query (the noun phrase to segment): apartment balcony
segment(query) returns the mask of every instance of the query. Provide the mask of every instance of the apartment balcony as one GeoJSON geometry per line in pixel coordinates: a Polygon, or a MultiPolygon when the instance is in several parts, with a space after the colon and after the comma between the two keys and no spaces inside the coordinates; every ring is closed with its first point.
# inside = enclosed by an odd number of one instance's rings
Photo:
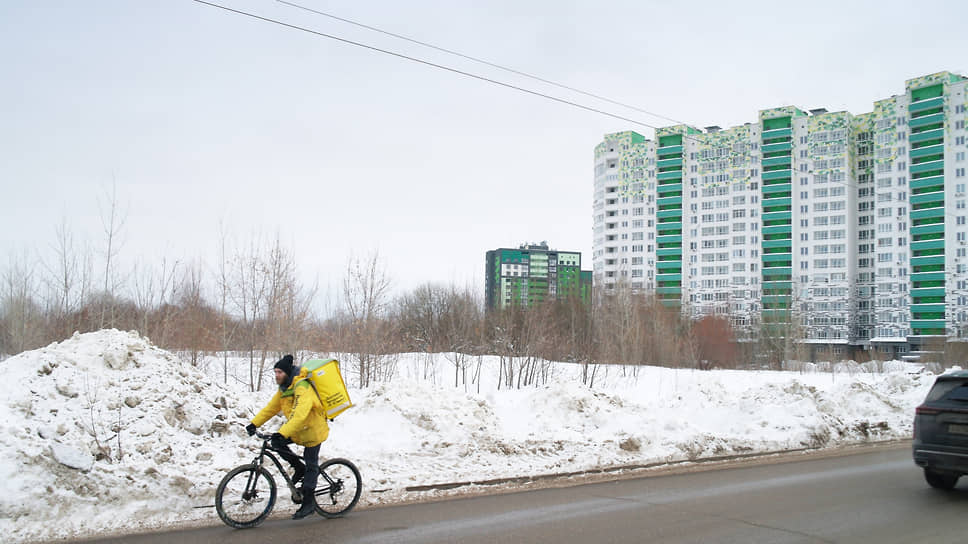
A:
{"type": "Polygon", "coordinates": [[[927,193],[922,193],[911,195],[909,198],[911,205],[914,206],[919,204],[932,203],[936,202],[938,207],[944,207],[944,190],[927,193]]]}
{"type": "Polygon", "coordinates": [[[790,180],[792,176],[792,169],[783,169],[781,170],[775,170],[761,173],[761,178],[764,182],[768,181],[777,180],[783,179],[790,180]]]}
{"type": "Polygon", "coordinates": [[[763,198],[771,198],[767,195],[775,194],[779,193],[789,197],[791,193],[791,187],[787,187],[782,184],[777,185],[771,185],[763,186],[762,190],[763,198]]]}
{"type": "Polygon", "coordinates": [[[681,193],[682,189],[682,183],[674,183],[668,184],[660,185],[656,188],[660,197],[664,194],[669,193],[673,193],[677,192],[681,193]]]}
{"type": "Polygon", "coordinates": [[[908,139],[911,144],[935,140],[943,140],[944,136],[944,131],[942,127],[937,129],[925,131],[909,135],[908,139]]]}
{"type": "Polygon", "coordinates": [[[914,267],[936,265],[945,265],[945,255],[940,255],[938,256],[916,257],[911,257],[910,262],[911,266],[914,267]]]}
{"type": "Polygon", "coordinates": [[[908,110],[911,114],[939,107],[943,107],[944,99],[943,97],[935,97],[911,103],[908,107],[908,110]]]}
{"type": "Polygon", "coordinates": [[[944,175],[937,175],[935,176],[926,177],[915,179],[911,179],[909,183],[912,190],[917,194],[922,194],[917,192],[918,189],[922,189],[928,187],[938,187],[934,192],[938,190],[943,190],[944,182],[944,175]]]}
{"type": "Polygon", "coordinates": [[[911,159],[926,157],[936,155],[944,156],[944,144],[937,144],[911,149],[909,155],[911,159]]]}
{"type": "Polygon", "coordinates": [[[944,208],[929,208],[931,209],[918,210],[914,210],[910,212],[910,216],[912,220],[916,220],[928,218],[942,218],[945,214],[944,208]]]}
{"type": "Polygon", "coordinates": [[[761,150],[763,154],[767,154],[776,152],[789,151],[792,149],[792,142],[784,142],[780,143],[762,145],[761,150]]]}
{"type": "Polygon", "coordinates": [[[681,208],[678,209],[657,211],[657,219],[661,219],[673,217],[682,217],[682,212],[681,208]]]}
{"type": "Polygon", "coordinates": [[[912,164],[908,167],[912,175],[921,173],[937,171],[941,172],[944,168],[944,160],[935,160],[933,161],[924,162],[916,164],[912,164]]]}
{"type": "Polygon", "coordinates": [[[657,180],[666,180],[677,179],[681,180],[682,176],[682,170],[674,170],[676,171],[665,172],[661,172],[657,174],[657,180]]]}
{"type": "Polygon", "coordinates": [[[768,140],[773,140],[783,138],[787,138],[792,137],[792,128],[779,128],[781,129],[765,130],[762,133],[762,139],[765,143],[768,140]]]}
{"type": "MultiPolygon", "coordinates": [[[[763,226],[762,230],[762,234],[765,236],[769,235],[782,234],[790,235],[792,232],[792,225],[777,225],[775,226],[763,226]]],[[[772,240],[775,241],[783,241],[789,243],[790,239],[788,238],[784,240],[772,240]]]]}
{"type": "Polygon", "coordinates": [[[681,210],[682,196],[674,196],[672,197],[662,197],[658,198],[656,203],[659,207],[661,211],[664,206],[673,205],[679,205],[681,210]]]}
{"type": "Polygon", "coordinates": [[[924,116],[910,119],[909,126],[912,129],[938,124],[943,124],[945,116],[943,112],[924,116]]]}
{"type": "Polygon", "coordinates": [[[946,296],[946,288],[942,287],[935,287],[931,288],[911,289],[910,294],[913,301],[927,297],[942,297],[946,296]]]}
{"type": "Polygon", "coordinates": [[[658,147],[656,152],[659,157],[670,155],[679,154],[681,155],[683,149],[682,145],[675,145],[673,146],[658,147]]]}
{"type": "Polygon", "coordinates": [[[681,287],[658,287],[654,289],[656,294],[681,294],[682,290],[681,287]]]}
{"type": "MultiPolygon", "coordinates": [[[[769,167],[778,166],[789,166],[792,160],[790,156],[786,156],[777,157],[769,158],[765,158],[761,160],[761,164],[764,169],[769,167]]],[[[767,172],[764,172],[765,175],[767,172]]]]}
{"type": "Polygon", "coordinates": [[[675,158],[656,160],[656,167],[660,169],[670,167],[677,166],[680,171],[684,160],[680,157],[675,158]]]}

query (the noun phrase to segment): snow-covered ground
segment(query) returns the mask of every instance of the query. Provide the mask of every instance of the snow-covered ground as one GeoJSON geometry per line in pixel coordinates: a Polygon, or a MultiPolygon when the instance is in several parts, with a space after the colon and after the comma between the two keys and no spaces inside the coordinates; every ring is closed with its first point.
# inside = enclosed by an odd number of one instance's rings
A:
{"type": "MultiPolygon", "coordinates": [[[[593,389],[582,385],[577,366],[560,363],[548,365],[544,385],[520,389],[497,388],[498,358],[470,358],[471,375],[480,375],[480,382],[454,387],[453,364],[445,355],[400,354],[395,379],[361,390],[344,367],[355,407],[334,421],[321,455],[353,459],[364,476],[363,505],[405,500],[420,495],[407,487],[581,471],[609,467],[680,462],[716,456],[846,444],[910,436],[913,413],[935,376],[899,362],[883,373],[862,372],[854,365],[841,372],[700,371],[649,367],[600,367],[593,389]]],[[[0,483],[0,534],[20,542],[208,520],[218,522],[213,508],[193,508],[213,504],[214,488],[227,470],[252,459],[258,442],[244,434],[244,425],[272,394],[271,388],[251,394],[236,379],[222,385],[222,359],[209,358],[198,370],[134,333],[109,330],[81,335],[1,362],[0,406],[7,414],[0,424],[0,483]]],[[[242,359],[230,359],[233,375],[248,375],[242,359]]],[[[265,426],[272,431],[282,422],[277,417],[265,426]]]]}

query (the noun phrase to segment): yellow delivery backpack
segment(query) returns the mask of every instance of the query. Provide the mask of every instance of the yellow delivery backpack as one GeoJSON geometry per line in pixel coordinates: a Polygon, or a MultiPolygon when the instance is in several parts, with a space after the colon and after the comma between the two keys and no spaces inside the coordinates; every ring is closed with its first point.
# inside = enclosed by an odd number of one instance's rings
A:
{"type": "Polygon", "coordinates": [[[312,359],[302,364],[302,369],[307,371],[307,379],[314,389],[325,410],[326,417],[331,420],[347,409],[353,406],[340,372],[338,360],[332,359],[312,359]]]}

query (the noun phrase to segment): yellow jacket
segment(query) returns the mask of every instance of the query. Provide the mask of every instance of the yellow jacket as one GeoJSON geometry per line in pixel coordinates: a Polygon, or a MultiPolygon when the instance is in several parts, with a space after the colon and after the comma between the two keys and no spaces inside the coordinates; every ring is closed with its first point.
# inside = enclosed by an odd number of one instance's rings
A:
{"type": "Polygon", "coordinates": [[[323,407],[315,391],[306,378],[307,373],[304,369],[293,381],[292,385],[284,391],[277,391],[269,402],[251,421],[258,428],[274,416],[281,412],[288,420],[277,432],[299,445],[306,447],[316,446],[327,439],[329,430],[323,407]]]}

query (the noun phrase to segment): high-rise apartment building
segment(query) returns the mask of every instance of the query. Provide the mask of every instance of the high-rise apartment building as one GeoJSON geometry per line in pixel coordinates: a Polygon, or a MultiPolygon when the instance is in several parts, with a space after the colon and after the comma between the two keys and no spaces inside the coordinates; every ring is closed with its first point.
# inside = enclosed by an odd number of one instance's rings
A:
{"type": "Polygon", "coordinates": [[[516,249],[502,248],[486,252],[485,289],[486,308],[493,309],[514,305],[527,306],[551,300],[565,300],[571,297],[577,297],[586,302],[591,298],[592,272],[581,270],[581,253],[552,250],[545,241],[540,244],[525,244],[516,249]]]}
{"type": "Polygon", "coordinates": [[[757,121],[733,128],[676,126],[659,128],[653,141],[633,132],[610,133],[595,149],[593,270],[596,288],[606,294],[622,284],[636,291],[654,293],[665,305],[680,306],[695,316],[714,314],[727,316],[737,329],[753,334],[765,323],[796,323],[799,340],[810,345],[815,356],[846,356],[856,349],[874,349],[892,355],[921,350],[929,343],[968,337],[968,297],[966,137],[967,77],[944,72],[908,80],[903,94],[875,102],[873,112],[856,115],[819,109],[805,111],[792,106],[761,110],[757,121]]]}

